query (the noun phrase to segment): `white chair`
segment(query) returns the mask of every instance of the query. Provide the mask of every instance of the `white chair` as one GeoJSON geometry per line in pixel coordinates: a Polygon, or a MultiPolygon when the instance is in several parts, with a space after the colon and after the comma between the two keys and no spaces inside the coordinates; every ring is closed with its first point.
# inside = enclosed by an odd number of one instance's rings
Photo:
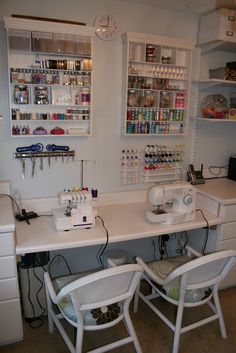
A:
{"type": "Polygon", "coordinates": [[[129,336],[90,351],[90,353],[100,353],[109,351],[115,348],[132,342],[133,343],[137,353],[142,353],[129,313],[129,306],[134,294],[142,272],[142,268],[136,264],[124,265],[103,270],[75,279],[75,276],[70,276],[52,281],[48,273],[44,272],[44,277],[46,292],[48,314],[49,332],[53,332],[53,324],[55,324],[63,338],[71,353],[80,353],[82,349],[84,330],[92,331],[109,328],[117,324],[123,320],[129,336]],[[74,346],[60,321],[63,318],[76,328],[76,341],[74,346]]]}
{"type": "Polygon", "coordinates": [[[136,258],[138,264],[142,266],[144,270],[142,277],[148,282],[151,287],[151,294],[144,294],[140,287],[137,287],[134,303],[134,311],[136,312],[138,308],[138,298],[142,299],[149,307],[156,314],[165,322],[174,333],[172,353],[177,353],[179,349],[180,334],[188,331],[215,320],[219,320],[221,334],[223,338],[227,338],[225,326],[218,294],[218,290],[220,282],[227,274],[234,263],[236,258],[236,251],[232,250],[227,250],[216,252],[203,256],[187,246],[187,256],[165,260],[161,260],[147,264],[139,257],[136,258]],[[207,303],[214,313],[208,317],[183,327],[182,326],[183,311],[185,307],[194,307],[202,305],[207,303]],[[153,298],[161,297],[170,303],[174,304],[177,308],[175,323],[172,323],[158,307],[158,304],[153,304],[153,298]]]}

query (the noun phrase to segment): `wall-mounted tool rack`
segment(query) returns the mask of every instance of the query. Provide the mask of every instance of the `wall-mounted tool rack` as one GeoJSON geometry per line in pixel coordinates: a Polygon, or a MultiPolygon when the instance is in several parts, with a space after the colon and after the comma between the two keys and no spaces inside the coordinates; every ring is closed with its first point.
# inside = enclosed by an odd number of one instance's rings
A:
{"type": "Polygon", "coordinates": [[[54,158],[57,160],[57,158],[61,158],[62,163],[64,163],[64,159],[67,158],[67,162],[71,156],[73,162],[75,155],[75,151],[73,150],[69,150],[67,151],[46,151],[16,152],[14,154],[14,158],[19,159],[22,165],[22,177],[24,180],[26,173],[26,168],[25,163],[26,165],[26,159],[31,160],[32,164],[32,168],[31,177],[33,178],[35,174],[35,168],[36,162],[38,159],[39,163],[39,169],[43,171],[43,162],[44,158],[47,158],[49,168],[51,165],[51,159],[54,158]]]}
{"type": "Polygon", "coordinates": [[[73,159],[75,155],[75,151],[73,150],[69,151],[56,151],[34,152],[18,152],[14,153],[14,158],[18,159],[25,158],[41,158],[62,157],[60,158],[67,157],[73,157],[73,159]]]}

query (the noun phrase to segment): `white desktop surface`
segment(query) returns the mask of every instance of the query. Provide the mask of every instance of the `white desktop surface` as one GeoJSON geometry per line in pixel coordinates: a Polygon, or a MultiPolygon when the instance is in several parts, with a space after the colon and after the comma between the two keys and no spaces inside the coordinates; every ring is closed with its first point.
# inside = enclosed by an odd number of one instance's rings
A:
{"type": "MultiPolygon", "coordinates": [[[[84,229],[65,231],[57,231],[54,226],[52,217],[44,216],[30,220],[30,226],[25,222],[20,222],[16,221],[16,254],[23,255],[27,253],[65,249],[95,245],[106,243],[106,233],[99,218],[97,218],[95,227],[88,229],[84,229]]],[[[123,203],[100,206],[96,207],[98,214],[104,221],[106,227],[109,233],[109,243],[132,240],[159,235],[201,228],[207,225],[200,212],[197,212],[196,220],[174,225],[162,225],[157,223],[153,224],[146,220],[146,211],[148,207],[146,202],[136,202],[134,203],[123,203]]],[[[222,220],[204,211],[204,214],[208,221],[210,226],[213,225],[221,224],[222,220]]]]}
{"type": "Polygon", "coordinates": [[[207,180],[205,184],[201,184],[197,185],[196,184],[197,192],[206,196],[224,205],[236,204],[236,181],[231,180],[227,178],[215,178],[217,179],[207,180]]]}

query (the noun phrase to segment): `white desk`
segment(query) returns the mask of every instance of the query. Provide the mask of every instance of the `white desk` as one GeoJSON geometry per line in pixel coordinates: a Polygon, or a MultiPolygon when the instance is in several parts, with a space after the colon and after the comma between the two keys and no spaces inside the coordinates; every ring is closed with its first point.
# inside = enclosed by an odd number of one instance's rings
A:
{"type": "MultiPolygon", "coordinates": [[[[55,228],[53,222],[52,217],[42,216],[38,218],[30,220],[31,226],[24,222],[16,222],[16,254],[23,255],[29,253],[65,249],[102,244],[106,242],[106,234],[100,219],[96,219],[96,224],[94,228],[58,232],[55,228]]],[[[146,212],[148,205],[144,202],[136,202],[134,203],[122,203],[109,205],[97,206],[98,215],[102,218],[109,233],[109,243],[139,239],[164,234],[168,234],[205,227],[206,223],[201,214],[197,212],[196,220],[189,222],[173,225],[152,224],[146,220],[146,212]]],[[[222,222],[221,218],[212,215],[204,211],[204,213],[208,220],[210,226],[221,224],[222,222]]]]}
{"type": "MultiPolygon", "coordinates": [[[[144,198],[142,193],[136,197],[130,197],[126,198],[136,202],[125,202],[120,199],[121,195],[116,195],[116,202],[99,203],[100,205],[95,206],[98,212],[98,215],[102,218],[109,233],[109,243],[121,242],[138,239],[143,239],[164,234],[202,228],[207,225],[201,214],[197,212],[197,218],[193,221],[175,225],[170,225],[152,224],[146,220],[146,211],[149,206],[145,202],[141,202],[144,198]]],[[[95,227],[88,229],[84,229],[58,232],[55,228],[52,217],[48,216],[41,216],[38,218],[30,220],[30,226],[25,222],[15,221],[15,227],[16,229],[15,234],[16,254],[21,255],[29,253],[84,247],[106,243],[106,233],[99,218],[97,218],[95,227]]],[[[9,201],[7,205],[4,199],[0,203],[0,209],[4,218],[3,227],[7,220],[5,213],[7,208],[11,215],[11,231],[13,236],[14,226],[12,212],[9,201]]],[[[14,323],[11,327],[15,326],[18,333],[18,339],[22,339],[22,329],[21,314],[18,315],[18,320],[16,320],[16,315],[14,310],[14,323]]],[[[217,217],[205,212],[207,218],[210,226],[221,224],[221,218],[217,217]]],[[[32,209],[36,211],[42,211],[39,206],[40,202],[37,200],[35,204],[29,203],[25,206],[27,210],[32,209]],[[35,209],[36,203],[39,208],[35,209]]],[[[18,308],[21,308],[19,303],[18,308]]]]}

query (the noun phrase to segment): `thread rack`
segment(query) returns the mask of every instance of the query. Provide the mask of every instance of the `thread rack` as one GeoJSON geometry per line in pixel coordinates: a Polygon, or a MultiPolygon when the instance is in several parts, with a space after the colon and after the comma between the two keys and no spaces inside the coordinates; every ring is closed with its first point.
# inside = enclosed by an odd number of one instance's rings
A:
{"type": "Polygon", "coordinates": [[[183,169],[185,145],[180,144],[171,146],[165,145],[147,145],[142,149],[128,148],[130,149],[122,149],[121,156],[121,185],[154,183],[159,182],[169,182],[183,179],[183,169]]]}

